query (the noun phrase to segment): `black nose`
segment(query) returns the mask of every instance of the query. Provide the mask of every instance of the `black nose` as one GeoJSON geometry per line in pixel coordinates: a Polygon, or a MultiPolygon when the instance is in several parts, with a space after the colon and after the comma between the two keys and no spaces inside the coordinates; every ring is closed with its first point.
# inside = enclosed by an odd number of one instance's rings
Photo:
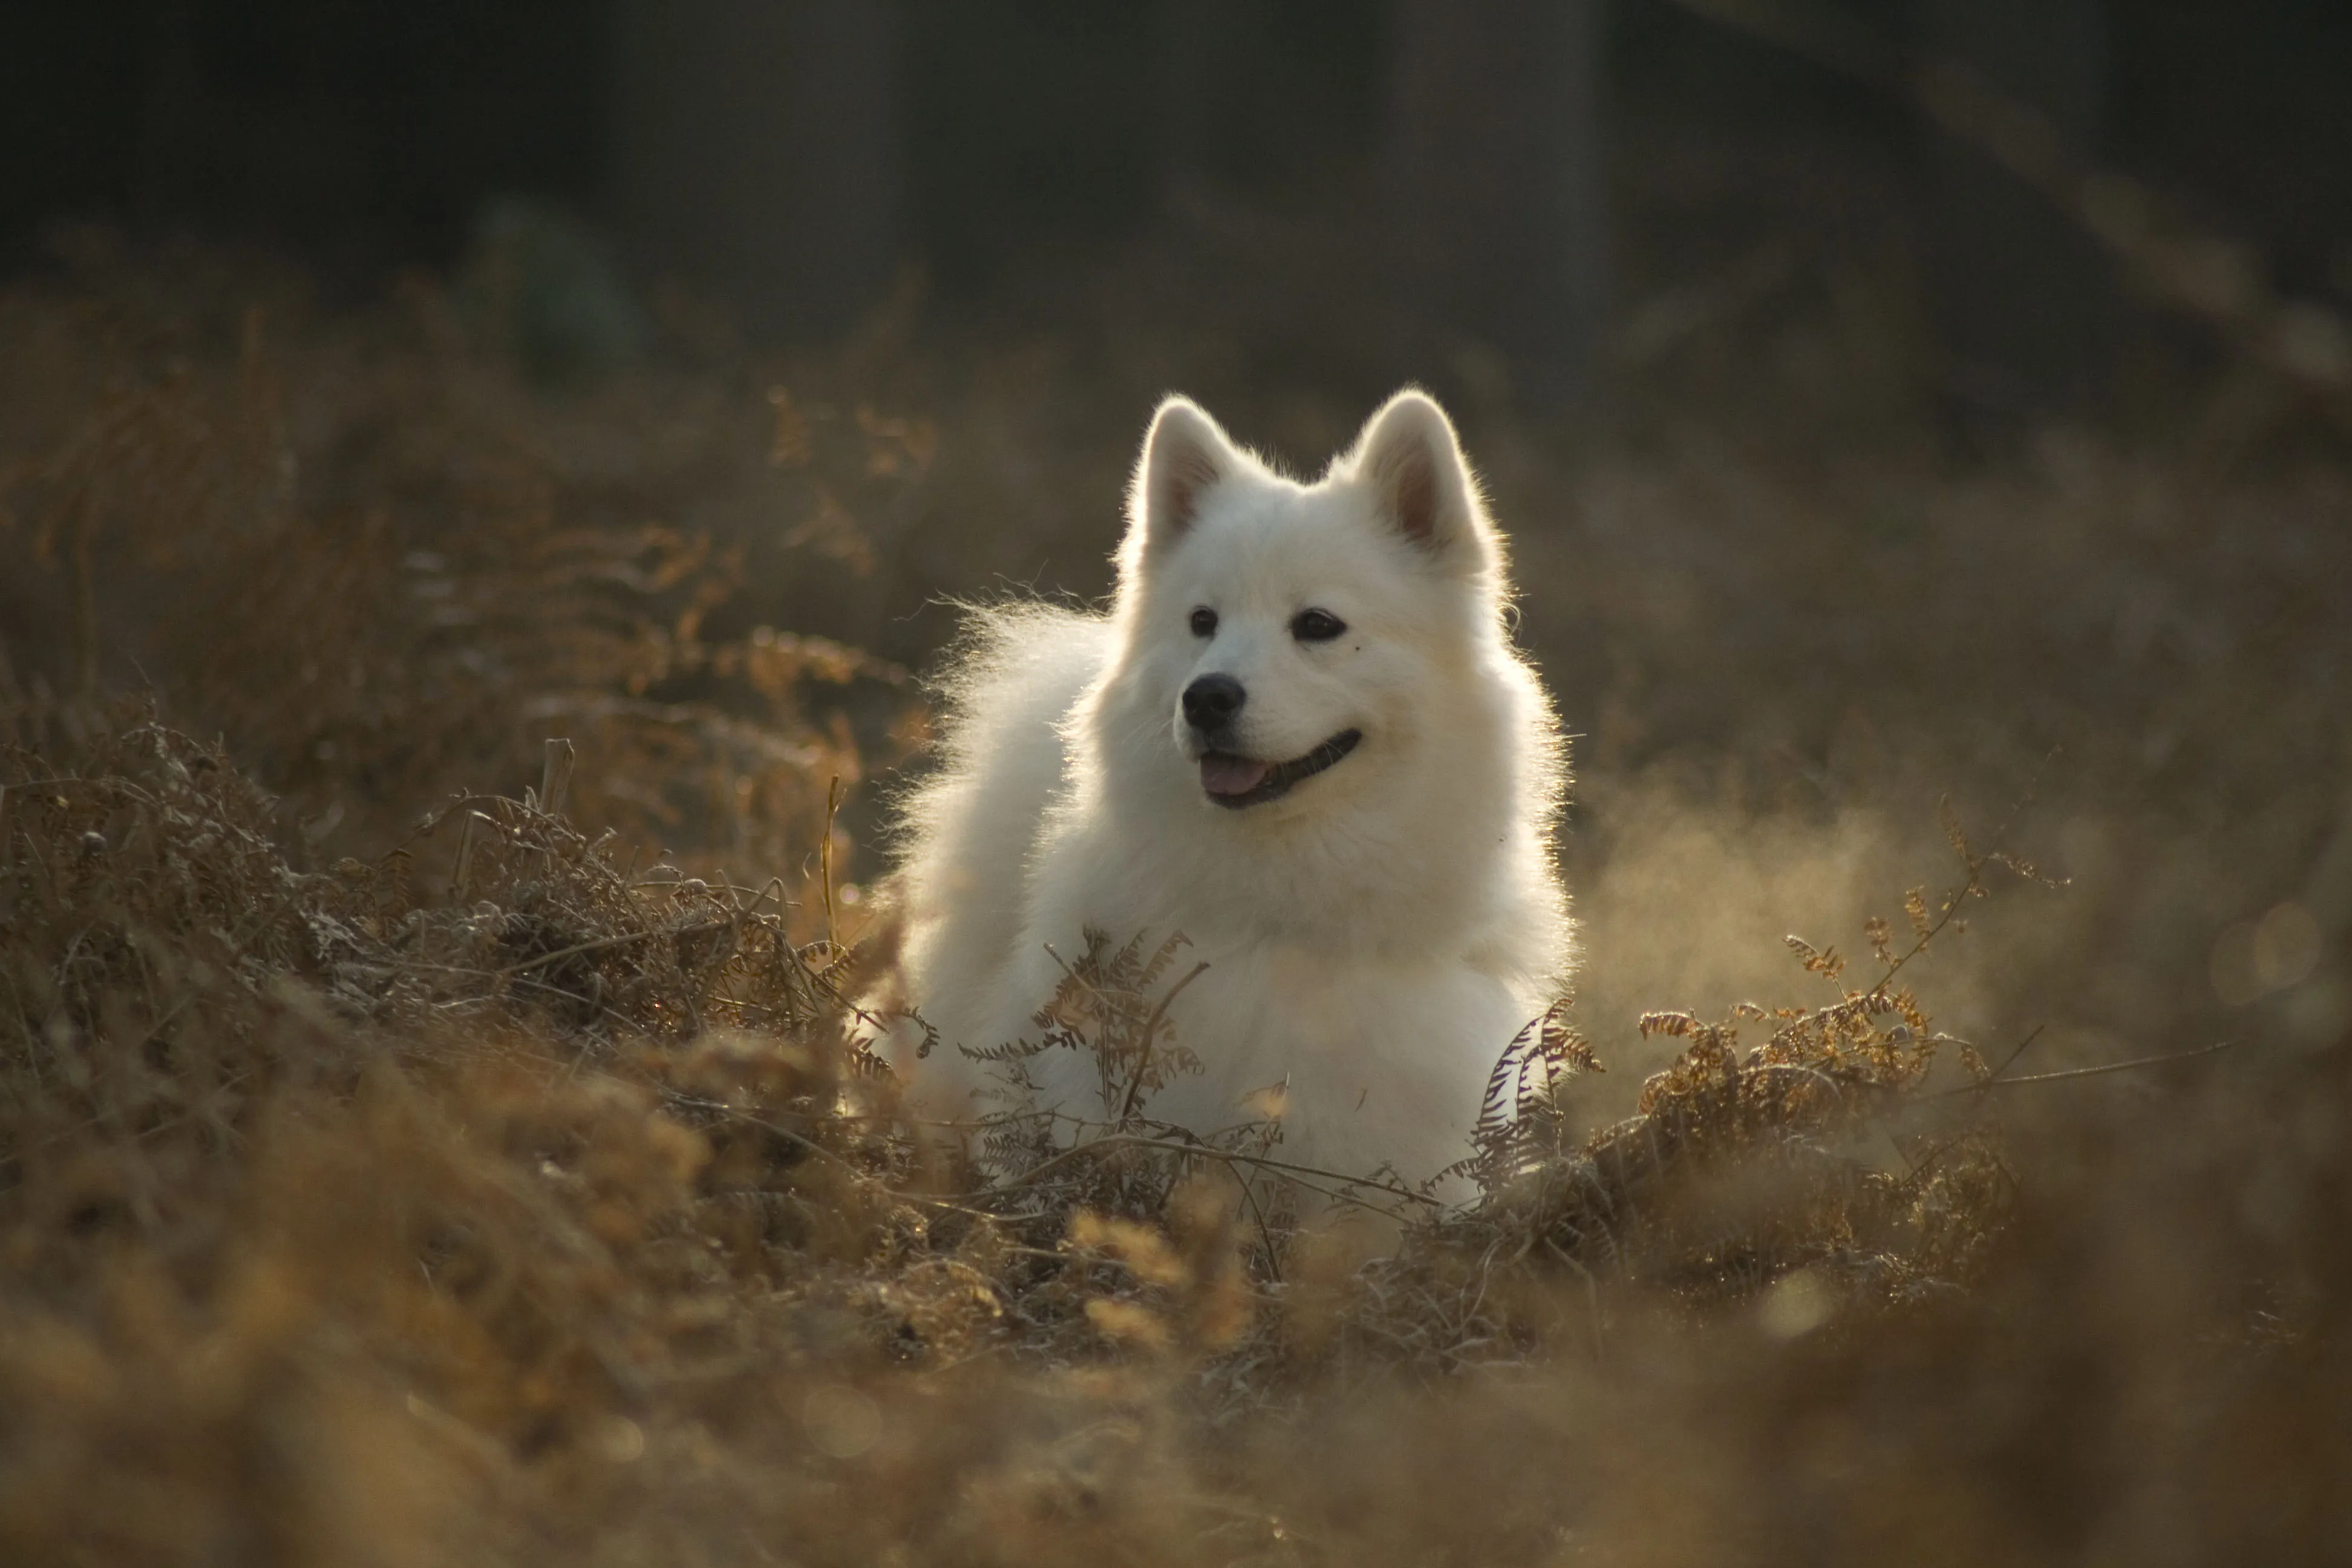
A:
{"type": "Polygon", "coordinates": [[[1187,724],[1199,731],[1213,731],[1230,722],[1246,703],[1246,690],[1235,678],[1221,673],[1199,677],[1182,692],[1182,710],[1187,724]]]}

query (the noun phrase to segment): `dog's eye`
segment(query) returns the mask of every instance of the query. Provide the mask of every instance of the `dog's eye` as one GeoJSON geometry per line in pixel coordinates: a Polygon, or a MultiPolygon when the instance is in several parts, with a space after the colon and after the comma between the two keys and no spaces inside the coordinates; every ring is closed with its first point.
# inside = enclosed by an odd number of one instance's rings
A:
{"type": "Polygon", "coordinates": [[[1347,631],[1346,624],[1328,612],[1318,608],[1309,608],[1295,616],[1290,626],[1294,637],[1300,641],[1318,642],[1333,640],[1347,631]]]}
{"type": "Polygon", "coordinates": [[[1202,605],[1192,610],[1190,618],[1190,628],[1195,637],[1207,637],[1213,636],[1218,627],[1218,617],[1216,612],[1202,605]]]}

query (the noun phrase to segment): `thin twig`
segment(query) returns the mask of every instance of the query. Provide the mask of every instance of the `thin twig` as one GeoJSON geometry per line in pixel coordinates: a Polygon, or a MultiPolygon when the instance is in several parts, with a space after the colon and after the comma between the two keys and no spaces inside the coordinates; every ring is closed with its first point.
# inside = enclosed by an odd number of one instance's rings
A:
{"type": "Polygon", "coordinates": [[[1980,1091],[1989,1089],[2002,1079],[2009,1069],[2042,1034],[2045,1026],[2037,1025],[2018,1045],[2001,1063],[1989,1072],[1986,1078],[1972,1087],[1980,1091]]]}
{"type": "Polygon", "coordinates": [[[674,928],[662,928],[620,934],[580,943],[526,960],[495,972],[500,977],[508,977],[573,956],[609,949],[659,937],[697,935],[731,927],[737,923],[733,918],[728,918],[674,928]]]}
{"type": "Polygon", "coordinates": [[[998,1187],[965,1194],[973,1197],[985,1197],[1033,1184],[1047,1173],[1081,1156],[1119,1147],[1148,1148],[1244,1164],[1339,1184],[1344,1187],[1367,1189],[1436,1208],[1444,1206],[1439,1200],[1399,1186],[1326,1170],[1173,1140],[1115,1132],[1080,1143],[1052,1157],[998,1187]]]}
{"type": "Polygon", "coordinates": [[[1135,1114],[1144,1081],[1150,1067],[1152,1044],[1160,1025],[1176,996],[1211,966],[1204,960],[1167,992],[1150,1015],[1141,1034],[1138,1065],[1118,1120],[1123,1125],[1135,1114]]]}
{"type": "Polygon", "coordinates": [[[835,773],[829,781],[820,847],[821,887],[826,923],[826,941],[835,942],[835,916],[833,887],[831,849],[836,816],[840,804],[840,777],[835,773]]]}
{"type": "MultiPolygon", "coordinates": [[[[1983,855],[1970,854],[1962,844],[1961,855],[1969,874],[1961,888],[1948,896],[1940,918],[1926,931],[1919,934],[1912,948],[1891,963],[1865,996],[1875,999],[1884,998],[1895,974],[1927,947],[1957,916],[1969,896],[1982,887],[1985,866],[1995,863],[2004,854],[2003,846],[2010,830],[2027,805],[2032,805],[2042,776],[2060,752],[2054,746],[2042,759],[2029,778],[2023,795],[2012,804],[1983,855]]],[[[1946,819],[1957,824],[1956,812],[1946,819]]],[[[1948,809],[1948,796],[1941,803],[1948,809]]]]}
{"type": "Polygon", "coordinates": [[[1979,1093],[1991,1089],[2022,1087],[2099,1076],[2160,1066],[2209,1057],[2233,1047],[2238,1042],[2226,1040],[2186,1051],[2135,1058],[2079,1068],[2054,1071],[2014,1079],[1994,1079],[1946,1090],[1932,1098],[1945,1098],[1956,1095],[1979,1093]]]}

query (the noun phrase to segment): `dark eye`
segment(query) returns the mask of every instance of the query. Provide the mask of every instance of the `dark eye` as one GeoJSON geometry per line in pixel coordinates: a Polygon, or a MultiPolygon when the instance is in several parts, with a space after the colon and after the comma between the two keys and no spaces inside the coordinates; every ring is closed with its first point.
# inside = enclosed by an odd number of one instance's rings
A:
{"type": "Polygon", "coordinates": [[[1218,617],[1216,612],[1204,606],[1192,609],[1190,618],[1190,628],[1195,637],[1207,637],[1213,636],[1218,626],[1218,617]]]}
{"type": "Polygon", "coordinates": [[[1320,608],[1309,608],[1299,613],[1291,622],[1290,628],[1295,638],[1304,642],[1322,642],[1337,638],[1347,630],[1346,625],[1335,616],[1320,608]]]}

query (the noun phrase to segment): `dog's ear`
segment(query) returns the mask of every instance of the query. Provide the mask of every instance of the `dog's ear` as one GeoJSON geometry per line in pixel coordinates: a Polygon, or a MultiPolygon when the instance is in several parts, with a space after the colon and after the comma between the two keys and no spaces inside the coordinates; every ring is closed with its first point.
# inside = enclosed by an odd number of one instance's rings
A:
{"type": "Polygon", "coordinates": [[[1416,388],[1398,392],[1369,419],[1354,447],[1335,465],[1350,481],[1370,490],[1379,511],[1407,541],[1435,557],[1475,567],[1487,563],[1489,533],[1479,493],[1450,420],[1435,401],[1416,388]]]}
{"type": "Polygon", "coordinates": [[[1159,405],[1147,435],[1130,490],[1130,535],[1147,552],[1157,551],[1174,542],[1195,522],[1204,493],[1239,469],[1242,458],[1223,431],[1203,409],[1184,396],[1171,395],[1159,405]]]}

